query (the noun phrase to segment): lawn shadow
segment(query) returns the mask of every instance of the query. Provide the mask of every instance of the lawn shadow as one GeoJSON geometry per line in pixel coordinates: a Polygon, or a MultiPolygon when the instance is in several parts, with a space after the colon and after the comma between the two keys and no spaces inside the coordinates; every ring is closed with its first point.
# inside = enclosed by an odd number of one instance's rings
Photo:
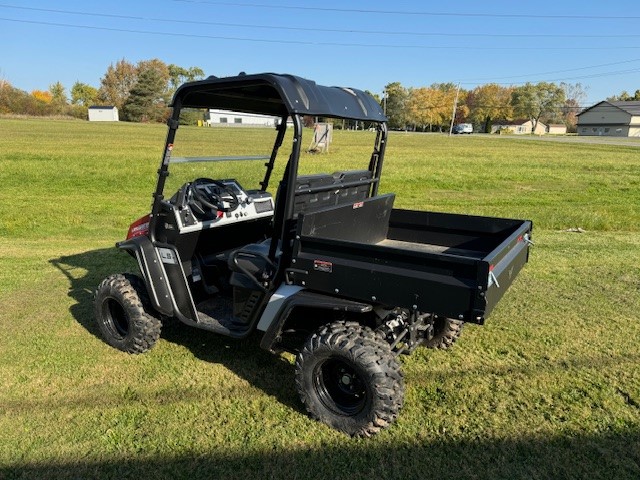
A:
{"type": "Polygon", "coordinates": [[[464,441],[445,437],[425,440],[407,439],[394,442],[380,439],[358,440],[294,448],[295,440],[263,452],[228,450],[222,445],[188,455],[174,456],[140,455],[96,461],[45,461],[29,464],[17,462],[0,469],[0,480],[81,478],[104,479],[174,479],[217,478],[234,479],[257,478],[285,479],[289,478],[351,480],[383,478],[388,479],[544,479],[637,480],[640,476],[640,432],[631,428],[597,434],[579,434],[551,437],[522,436],[516,439],[481,438],[464,441]]]}
{"type": "MultiPolygon", "coordinates": [[[[245,340],[235,340],[176,322],[163,327],[160,339],[186,347],[198,358],[206,362],[221,364],[267,394],[275,397],[282,403],[299,412],[303,411],[294,386],[294,366],[283,357],[274,355],[260,348],[258,337],[254,335],[245,340]]],[[[119,250],[112,248],[95,250],[52,259],[49,261],[66,276],[70,285],[68,295],[75,301],[70,308],[70,312],[74,319],[91,334],[101,339],[99,332],[94,319],[93,302],[95,289],[104,278],[114,273],[123,272],[134,272],[138,274],[136,262],[119,250]]]]}
{"type": "Polygon", "coordinates": [[[70,312],[74,319],[90,333],[99,338],[99,332],[94,320],[93,305],[94,292],[101,281],[107,276],[113,273],[123,271],[133,271],[136,265],[121,252],[114,248],[105,248],[61,257],[48,260],[51,264],[64,274],[69,282],[68,296],[76,302],[70,308],[70,312]]]}

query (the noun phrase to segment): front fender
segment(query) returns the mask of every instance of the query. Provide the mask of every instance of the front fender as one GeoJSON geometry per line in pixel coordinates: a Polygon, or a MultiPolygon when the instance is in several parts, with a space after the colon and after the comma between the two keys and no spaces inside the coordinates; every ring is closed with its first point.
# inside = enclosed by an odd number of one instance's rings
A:
{"type": "Polygon", "coordinates": [[[115,244],[118,248],[126,251],[136,258],[147,289],[148,294],[154,309],[160,313],[167,316],[173,316],[174,312],[169,285],[162,269],[161,260],[157,251],[150,240],[147,236],[138,236],[115,244]]]}

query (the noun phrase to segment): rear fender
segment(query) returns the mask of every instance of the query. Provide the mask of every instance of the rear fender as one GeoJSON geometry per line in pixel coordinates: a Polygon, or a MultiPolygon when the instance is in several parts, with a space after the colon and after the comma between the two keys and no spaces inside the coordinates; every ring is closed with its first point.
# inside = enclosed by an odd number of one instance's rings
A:
{"type": "Polygon", "coordinates": [[[261,347],[267,350],[273,350],[284,327],[291,314],[296,308],[304,307],[322,310],[361,313],[371,312],[373,309],[372,305],[334,297],[304,290],[302,287],[290,285],[282,285],[271,297],[258,323],[257,329],[265,332],[261,341],[261,347]]]}

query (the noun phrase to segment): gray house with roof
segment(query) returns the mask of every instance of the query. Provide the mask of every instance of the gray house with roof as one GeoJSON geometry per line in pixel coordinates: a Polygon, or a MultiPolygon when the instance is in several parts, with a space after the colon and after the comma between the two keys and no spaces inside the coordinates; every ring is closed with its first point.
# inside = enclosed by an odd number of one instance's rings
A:
{"type": "Polygon", "coordinates": [[[577,131],[578,135],[594,135],[628,137],[640,137],[640,101],[602,101],[584,110],[577,115],[577,131]]]}

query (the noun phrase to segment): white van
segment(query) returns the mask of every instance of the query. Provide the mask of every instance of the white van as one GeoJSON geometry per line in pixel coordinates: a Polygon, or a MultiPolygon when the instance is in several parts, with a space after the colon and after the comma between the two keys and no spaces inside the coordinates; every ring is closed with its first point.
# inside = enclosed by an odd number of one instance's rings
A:
{"type": "Polygon", "coordinates": [[[453,131],[454,134],[469,134],[473,133],[473,128],[472,124],[468,123],[462,123],[454,126],[453,131]]]}

